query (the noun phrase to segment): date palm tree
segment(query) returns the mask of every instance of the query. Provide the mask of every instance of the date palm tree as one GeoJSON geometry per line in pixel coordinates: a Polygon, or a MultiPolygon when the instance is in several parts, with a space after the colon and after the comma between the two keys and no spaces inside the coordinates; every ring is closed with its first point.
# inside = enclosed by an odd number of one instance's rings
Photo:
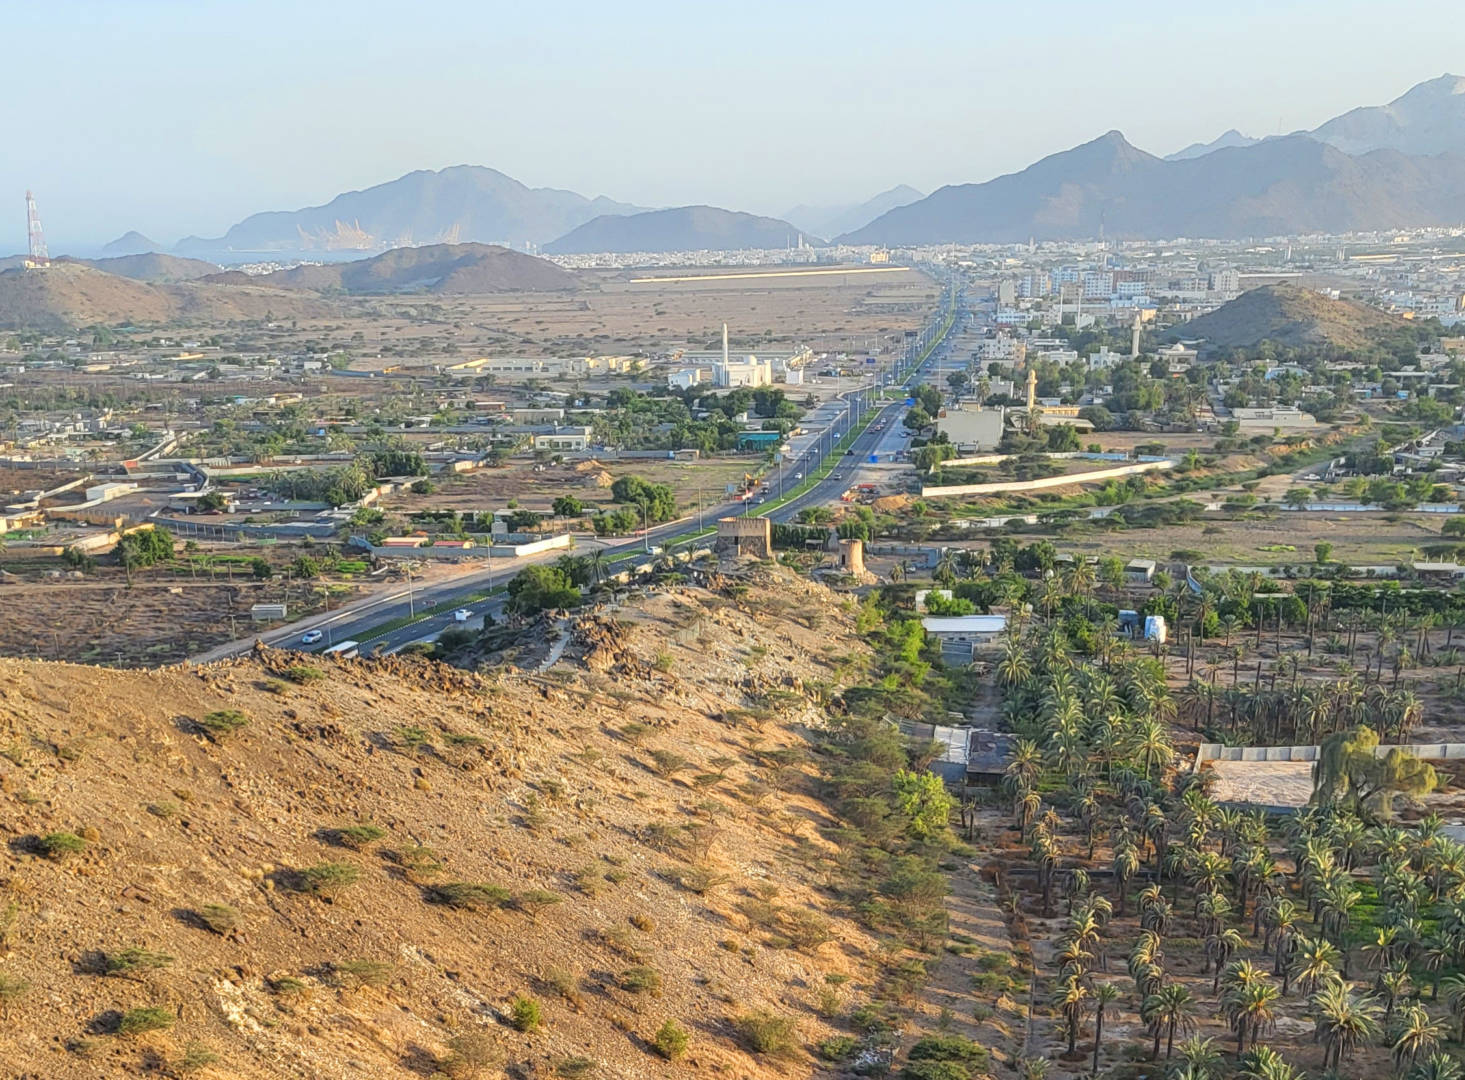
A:
{"type": "Polygon", "coordinates": [[[1377,1008],[1368,1000],[1357,997],[1349,987],[1339,981],[1325,982],[1314,995],[1310,1004],[1316,1027],[1316,1037],[1324,1046],[1323,1068],[1338,1068],[1344,1058],[1350,1058],[1359,1047],[1377,1038],[1380,1031],[1377,1008]]]}
{"type": "Polygon", "coordinates": [[[1192,1036],[1177,1044],[1175,1049],[1183,1068],[1189,1070],[1190,1074],[1198,1080],[1213,1080],[1223,1074],[1224,1057],[1212,1038],[1197,1036],[1192,1036]]]}
{"type": "Polygon", "coordinates": [[[1415,1064],[1420,1058],[1434,1054],[1445,1033],[1443,1025],[1431,1018],[1423,1007],[1417,1004],[1408,1006],[1401,1014],[1397,1037],[1392,1048],[1391,1054],[1396,1068],[1400,1068],[1405,1062],[1415,1064]]]}
{"type": "Polygon", "coordinates": [[[1237,1036],[1237,1055],[1241,1054],[1249,1043],[1254,1046],[1261,1033],[1272,1027],[1275,1021],[1275,1008],[1279,995],[1277,987],[1261,980],[1234,985],[1222,998],[1220,1010],[1237,1036]]]}
{"type": "Polygon", "coordinates": [[[1177,1030],[1192,1031],[1195,1025],[1196,1000],[1188,989],[1177,983],[1171,983],[1163,986],[1142,1003],[1140,1014],[1149,1026],[1154,1039],[1152,1058],[1158,1058],[1161,1038],[1166,1040],[1166,1060],[1173,1055],[1174,1041],[1177,1030]]]}
{"type": "Polygon", "coordinates": [[[1108,982],[1096,983],[1093,992],[1095,1007],[1095,1031],[1093,1049],[1093,1071],[1097,1075],[1099,1068],[1099,1057],[1106,1009],[1115,1003],[1121,995],[1118,987],[1108,982]]]}
{"type": "Polygon", "coordinates": [[[1298,1076],[1296,1069],[1283,1059],[1279,1053],[1269,1046],[1262,1045],[1254,1047],[1241,1056],[1238,1075],[1244,1080],[1297,1080],[1298,1076]]]}
{"type": "Polygon", "coordinates": [[[1428,1059],[1415,1065],[1407,1075],[1407,1080],[1462,1080],[1462,1067],[1456,1059],[1446,1054],[1432,1053],[1428,1059]]]}

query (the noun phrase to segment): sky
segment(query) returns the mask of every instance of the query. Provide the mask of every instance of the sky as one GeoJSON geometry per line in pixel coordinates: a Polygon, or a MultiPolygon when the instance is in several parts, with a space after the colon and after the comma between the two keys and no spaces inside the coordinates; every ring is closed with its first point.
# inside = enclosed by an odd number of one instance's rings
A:
{"type": "Polygon", "coordinates": [[[1173,13],[1157,6],[937,0],[739,3],[423,0],[413,4],[323,0],[53,0],[5,7],[9,91],[0,97],[0,203],[0,251],[24,246],[24,190],[34,188],[53,254],[97,245],[133,228],[168,246],[184,235],[217,236],[251,212],[316,204],[416,169],[467,163],[492,166],[532,186],[552,186],[652,206],[704,203],[776,215],[794,206],[851,204],[902,182],[929,191],[944,184],[986,180],[1117,128],[1139,147],[1161,155],[1235,127],[1252,136],[1309,128],[1354,106],[1385,103],[1420,81],[1465,68],[1452,27],[1458,11],[1444,2],[1398,2],[1383,19],[1377,4],[1345,0],[1236,0],[1173,13]]]}

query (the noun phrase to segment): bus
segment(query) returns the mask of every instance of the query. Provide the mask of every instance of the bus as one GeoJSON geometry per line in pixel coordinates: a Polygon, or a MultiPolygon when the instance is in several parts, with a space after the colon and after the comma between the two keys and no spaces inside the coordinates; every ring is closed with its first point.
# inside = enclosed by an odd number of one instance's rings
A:
{"type": "Polygon", "coordinates": [[[359,657],[359,642],[352,640],[347,640],[331,646],[324,650],[321,655],[335,655],[346,659],[359,657]]]}

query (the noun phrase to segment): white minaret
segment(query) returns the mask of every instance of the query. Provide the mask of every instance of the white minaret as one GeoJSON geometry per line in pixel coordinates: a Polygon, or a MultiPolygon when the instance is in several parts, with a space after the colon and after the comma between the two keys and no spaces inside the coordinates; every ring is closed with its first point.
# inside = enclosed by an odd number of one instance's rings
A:
{"type": "Polygon", "coordinates": [[[1138,358],[1140,354],[1141,320],[1140,313],[1136,312],[1133,324],[1132,331],[1131,358],[1138,358]]]}
{"type": "Polygon", "coordinates": [[[728,328],[725,322],[723,326],[722,342],[723,362],[725,367],[729,364],[729,359],[728,328]]]}

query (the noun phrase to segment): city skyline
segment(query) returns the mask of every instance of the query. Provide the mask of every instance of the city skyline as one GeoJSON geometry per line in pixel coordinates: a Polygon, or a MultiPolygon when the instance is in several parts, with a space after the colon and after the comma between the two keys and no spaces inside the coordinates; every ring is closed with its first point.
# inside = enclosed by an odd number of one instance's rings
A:
{"type": "MultiPolygon", "coordinates": [[[[902,182],[922,189],[987,180],[1118,127],[1140,148],[1162,155],[1234,127],[1255,137],[1308,128],[1351,108],[1390,101],[1413,85],[1460,66],[1443,37],[1418,39],[1404,24],[1448,14],[1442,4],[1411,4],[1414,15],[1361,41],[1347,31],[1354,3],[1323,8],[1314,3],[1241,4],[1220,27],[1201,15],[1179,14],[1163,24],[1122,15],[1095,24],[1078,4],[1058,4],[1040,31],[1005,14],[932,2],[905,9],[901,25],[875,5],[807,5],[793,13],[757,4],[735,25],[721,26],[667,5],[643,4],[627,17],[576,4],[555,24],[543,16],[440,3],[399,27],[384,4],[256,4],[245,14],[224,4],[185,5],[159,0],[116,9],[96,2],[16,12],[11,19],[30,54],[46,56],[51,79],[8,98],[0,114],[20,151],[0,163],[0,191],[34,190],[56,247],[97,245],[133,228],[168,246],[186,234],[217,235],[248,214],[315,204],[410,172],[466,163],[490,166],[524,182],[650,206],[708,204],[777,216],[796,204],[855,203],[902,182]],[[1226,58],[1246,54],[1244,81],[1226,58]]],[[[25,237],[18,211],[0,231],[0,242],[13,251],[25,237]]]]}

